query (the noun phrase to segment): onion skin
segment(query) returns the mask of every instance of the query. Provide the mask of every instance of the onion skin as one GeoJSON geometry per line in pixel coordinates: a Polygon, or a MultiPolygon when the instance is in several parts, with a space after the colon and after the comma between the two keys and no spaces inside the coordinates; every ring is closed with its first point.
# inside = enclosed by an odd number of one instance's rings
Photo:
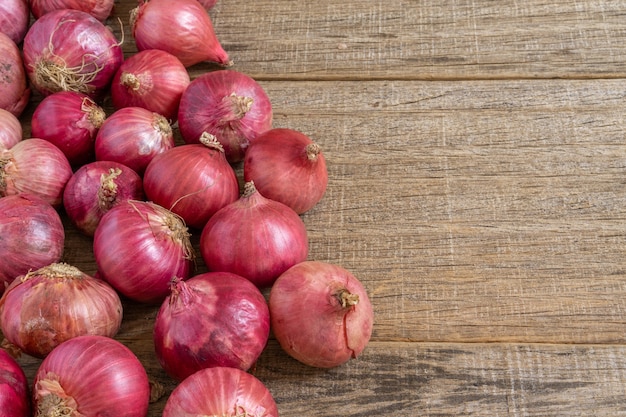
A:
{"type": "Polygon", "coordinates": [[[271,102],[264,89],[253,79],[247,75],[233,70],[219,70],[202,74],[193,80],[182,95],[179,108],[178,119],[181,135],[186,143],[198,143],[203,133],[207,132],[215,136],[223,146],[228,162],[233,163],[242,161],[248,145],[260,134],[271,128],[273,116],[271,102]]]}
{"type": "Polygon", "coordinates": [[[281,202],[292,208],[296,213],[301,214],[313,208],[324,196],[328,182],[328,175],[325,158],[320,147],[304,134],[292,129],[276,128],[265,132],[252,141],[246,152],[244,162],[244,181],[254,181],[255,186],[260,193],[267,198],[281,202]]]}
{"type": "Polygon", "coordinates": [[[161,365],[169,375],[181,381],[201,369],[218,366],[228,366],[246,371],[252,367],[265,347],[269,336],[270,326],[269,310],[265,298],[258,288],[245,278],[226,272],[209,272],[192,277],[186,281],[176,280],[172,283],[172,291],[161,306],[156,319],[154,331],[154,338],[156,354],[161,365]]]}
{"type": "Polygon", "coordinates": [[[27,82],[27,72],[24,66],[24,61],[19,48],[13,40],[7,35],[0,32],[0,91],[3,91],[0,95],[0,108],[8,111],[17,117],[21,115],[29,100],[31,92],[27,82]]]}
{"type": "Polygon", "coordinates": [[[122,304],[115,290],[105,282],[87,275],[75,267],[61,263],[55,263],[19,277],[12,282],[0,299],[0,322],[3,333],[8,341],[20,348],[23,352],[38,358],[44,358],[59,344],[74,337],[85,335],[100,335],[113,338],[117,333],[122,323],[122,304]]]}
{"type": "Polygon", "coordinates": [[[24,372],[16,360],[6,351],[0,348],[0,415],[4,417],[30,417],[30,399],[29,395],[28,382],[24,372]]]}
{"type": "Polygon", "coordinates": [[[242,417],[246,416],[263,417],[278,417],[278,410],[274,399],[265,385],[258,379],[252,375],[240,369],[225,367],[204,368],[184,380],[173,390],[164,407],[162,417],[199,416],[223,416],[242,417]]]}
{"type": "Polygon", "coordinates": [[[104,21],[111,14],[114,4],[114,0],[28,0],[30,9],[33,15],[36,19],[40,18],[44,14],[54,10],[65,9],[71,9],[83,11],[91,15],[100,21],[104,21]]]}
{"type": "Polygon", "coordinates": [[[30,17],[30,11],[26,0],[2,0],[0,3],[0,31],[7,35],[14,43],[19,45],[22,41],[27,31],[30,17]]]}
{"type": "Polygon", "coordinates": [[[9,149],[22,140],[23,131],[19,119],[12,113],[4,109],[0,109],[0,150],[5,149],[9,149]]]}
{"type": "Polygon", "coordinates": [[[37,411],[36,416],[108,416],[143,417],[147,416],[150,394],[150,388],[147,374],[141,363],[131,350],[116,340],[103,336],[87,335],[73,338],[57,346],[42,362],[35,375],[33,393],[33,409],[37,411]]]}
{"type": "Polygon", "coordinates": [[[350,272],[336,265],[315,261],[305,261],[289,269],[276,280],[270,291],[269,303],[272,331],[284,351],[297,360],[312,367],[329,368],[338,366],[361,354],[370,339],[373,325],[373,311],[371,303],[363,286],[350,272]]]}

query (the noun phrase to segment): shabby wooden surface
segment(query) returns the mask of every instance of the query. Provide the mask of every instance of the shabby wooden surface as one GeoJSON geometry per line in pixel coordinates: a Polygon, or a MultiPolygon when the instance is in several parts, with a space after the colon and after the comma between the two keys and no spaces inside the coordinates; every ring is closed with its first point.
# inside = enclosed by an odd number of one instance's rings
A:
{"type": "MultiPolygon", "coordinates": [[[[302,216],[310,233],[310,258],[336,263],[352,271],[365,284],[374,306],[375,326],[371,342],[361,357],[333,370],[312,369],[290,359],[272,339],[253,372],[268,386],[276,398],[281,416],[626,416],[626,149],[624,142],[626,103],[626,1],[490,1],[486,0],[305,2],[220,0],[211,13],[218,37],[235,62],[234,68],[260,80],[274,106],[275,127],[298,128],[323,146],[330,173],[329,190],[320,204],[302,216]]],[[[154,357],[151,335],[157,308],[125,302],[125,320],[117,338],[135,351],[150,375],[165,386],[167,394],[151,406],[149,417],[158,417],[175,383],[164,374],[154,357]]],[[[69,228],[64,260],[92,273],[96,271],[90,241],[69,228]]],[[[134,0],[119,1],[109,23],[119,35],[118,15],[124,23],[126,54],[135,52],[126,18],[134,0]]],[[[40,361],[23,356],[21,361],[31,379],[40,361]]],[[[193,77],[215,68],[201,63],[189,69],[193,77]]],[[[23,117],[26,135],[36,98],[23,117]]]]}

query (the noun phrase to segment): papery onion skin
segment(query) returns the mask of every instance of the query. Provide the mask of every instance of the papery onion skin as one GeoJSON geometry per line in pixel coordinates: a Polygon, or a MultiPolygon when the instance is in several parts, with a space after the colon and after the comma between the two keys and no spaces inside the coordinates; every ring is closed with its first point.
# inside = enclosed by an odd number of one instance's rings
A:
{"type": "Polygon", "coordinates": [[[79,166],[92,161],[95,157],[94,143],[98,130],[106,118],[106,112],[94,100],[85,94],[72,91],[60,91],[45,97],[36,107],[31,120],[31,136],[37,138],[48,140],[62,151],[72,166],[79,166]]]}
{"type": "Polygon", "coordinates": [[[0,109],[0,149],[9,149],[22,140],[23,131],[22,128],[21,123],[17,117],[12,113],[4,109],[0,109]]]}
{"type": "Polygon", "coordinates": [[[159,362],[169,375],[181,381],[201,369],[218,366],[227,366],[247,371],[253,366],[265,347],[269,336],[270,326],[269,310],[265,298],[258,288],[245,278],[228,272],[210,272],[190,277],[187,281],[175,280],[172,284],[171,294],[166,298],[159,311],[155,322],[154,333],[155,352],[159,362]]]}
{"type": "Polygon", "coordinates": [[[27,80],[27,71],[24,65],[24,61],[19,48],[13,40],[7,35],[0,32],[0,91],[3,91],[0,95],[0,108],[4,109],[19,117],[23,112],[29,100],[31,93],[27,80]]]}
{"type": "Polygon", "coordinates": [[[143,303],[162,303],[170,291],[169,285],[174,276],[185,280],[189,277],[193,268],[194,255],[187,228],[179,218],[168,210],[154,203],[129,200],[120,203],[112,208],[102,217],[94,235],[94,255],[98,270],[98,276],[108,282],[123,295],[135,301],[143,303]]]}
{"type": "Polygon", "coordinates": [[[199,416],[224,416],[241,417],[245,416],[264,417],[278,417],[278,409],[275,401],[267,387],[257,378],[249,373],[236,368],[224,367],[213,367],[198,371],[184,380],[173,390],[164,407],[162,417],[199,416]]]}
{"type": "Polygon", "coordinates": [[[26,194],[20,194],[0,198],[0,260],[0,294],[5,290],[5,286],[9,284],[17,277],[26,273],[32,269],[37,269],[60,260],[64,252],[65,230],[59,214],[51,205],[37,196],[26,194]]]}
{"type": "Polygon", "coordinates": [[[361,354],[369,341],[373,326],[373,309],[369,298],[363,285],[352,273],[337,265],[316,261],[306,261],[292,267],[280,276],[271,288],[269,300],[272,331],[284,351],[297,360],[312,367],[329,368],[338,366],[361,354]]]}
{"type": "Polygon", "coordinates": [[[33,86],[44,96],[59,91],[77,91],[88,95],[98,100],[108,91],[111,79],[123,61],[123,53],[119,42],[111,30],[94,17],[83,11],[68,9],[60,9],[44,14],[31,25],[23,41],[23,56],[27,74],[33,86]]]}
{"type": "Polygon", "coordinates": [[[278,276],[292,266],[305,260],[308,255],[308,238],[305,224],[299,216],[286,205],[266,198],[256,191],[253,183],[246,183],[244,193],[238,200],[221,209],[211,217],[202,231],[200,239],[200,248],[201,254],[209,270],[231,272],[245,277],[259,287],[269,287],[278,276]]]}
{"type": "Polygon", "coordinates": [[[276,128],[265,132],[252,141],[246,152],[244,160],[244,181],[254,181],[255,186],[260,193],[267,198],[281,202],[292,208],[296,213],[301,214],[313,208],[324,196],[328,182],[328,175],[325,158],[320,147],[307,136],[301,132],[286,128],[276,128]]]}
{"type": "Polygon", "coordinates": [[[113,338],[120,328],[123,311],[121,301],[115,290],[105,282],[86,274],[75,267],[64,263],[54,263],[19,277],[11,283],[0,299],[0,323],[2,331],[7,340],[27,354],[39,358],[45,357],[59,344],[74,337],[85,335],[99,335],[113,338]]]}
{"type": "Polygon", "coordinates": [[[54,10],[63,9],[71,9],[83,11],[91,15],[100,21],[104,21],[111,14],[114,4],[114,0],[28,0],[30,9],[33,15],[36,19],[40,18],[44,14],[54,10]]]}
{"type": "Polygon", "coordinates": [[[168,120],[173,121],[177,119],[179,103],[183,92],[191,82],[189,74],[178,58],[168,52],[156,49],[150,49],[137,52],[126,59],[115,74],[111,84],[111,97],[113,105],[117,109],[125,107],[142,107],[164,116],[168,120]]]}
{"type": "Polygon", "coordinates": [[[60,344],[43,360],[35,374],[33,392],[33,407],[39,417],[50,416],[108,416],[143,417],[147,416],[150,394],[150,387],[147,374],[141,363],[132,351],[117,340],[103,336],[87,335],[73,338],[60,344]]]}
{"type": "Polygon", "coordinates": [[[30,400],[28,382],[24,372],[18,363],[7,351],[0,349],[0,415],[4,417],[30,417],[30,400]]]}
{"type": "Polygon", "coordinates": [[[227,160],[232,163],[242,161],[247,147],[257,136],[271,128],[273,116],[271,103],[267,94],[260,84],[246,74],[231,70],[219,70],[202,74],[194,79],[182,95],[179,108],[178,119],[181,135],[186,143],[198,143],[202,133],[207,132],[217,137],[224,148],[227,160]]]}
{"type": "Polygon", "coordinates": [[[29,7],[26,0],[2,0],[0,3],[0,31],[4,33],[16,43],[19,45],[23,39],[28,28],[30,13],[29,7]]]}
{"type": "Polygon", "coordinates": [[[102,216],[115,205],[122,201],[133,200],[140,200],[144,198],[142,179],[134,170],[120,163],[111,161],[95,161],[79,168],[70,179],[66,185],[64,192],[63,203],[65,210],[73,225],[86,236],[93,236],[102,216]]]}

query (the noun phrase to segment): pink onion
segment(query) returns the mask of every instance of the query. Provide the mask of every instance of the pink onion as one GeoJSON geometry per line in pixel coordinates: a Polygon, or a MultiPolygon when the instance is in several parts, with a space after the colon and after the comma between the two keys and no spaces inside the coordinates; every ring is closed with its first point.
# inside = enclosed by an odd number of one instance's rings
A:
{"type": "Polygon", "coordinates": [[[2,0],[0,3],[0,31],[8,36],[11,40],[17,44],[21,43],[27,31],[30,17],[30,11],[26,0],[2,0]]]}
{"type": "Polygon", "coordinates": [[[186,143],[197,143],[204,132],[215,135],[224,147],[226,156],[230,163],[241,161],[250,142],[260,134],[271,128],[272,122],[272,108],[270,100],[263,88],[252,78],[242,73],[231,70],[220,70],[202,74],[192,81],[181,97],[178,118],[181,135],[186,143]]]}
{"type": "Polygon", "coordinates": [[[209,270],[231,272],[245,277],[259,287],[269,287],[278,276],[292,266],[305,260],[308,254],[308,243],[306,227],[301,218],[291,209],[282,203],[267,199],[257,192],[253,183],[245,183],[244,194],[236,201],[226,206],[213,215],[202,231],[200,243],[201,254],[209,270]]]}
{"type": "Polygon", "coordinates": [[[0,299],[0,323],[2,332],[10,343],[18,347],[24,352],[34,357],[43,358],[62,342],[81,335],[98,335],[113,337],[118,333],[122,319],[122,304],[115,290],[105,282],[88,275],[75,267],[64,263],[54,263],[37,270],[31,271],[12,282],[0,299]]]}
{"type": "Polygon", "coordinates": [[[95,156],[94,144],[97,132],[106,118],[106,112],[87,95],[73,91],[60,91],[47,96],[37,105],[31,120],[31,136],[37,138],[48,140],[60,149],[67,158],[71,165],[76,166],[82,165],[93,160],[95,156]]]}
{"type": "Polygon", "coordinates": [[[141,363],[131,350],[118,341],[104,336],[88,335],[73,338],[60,344],[43,360],[35,375],[33,393],[33,409],[37,411],[37,416],[109,416],[142,417],[147,416],[150,394],[150,387],[148,377],[141,363]]]}
{"type": "Polygon", "coordinates": [[[269,304],[272,330],[281,347],[292,357],[309,366],[327,368],[338,366],[361,354],[370,339],[373,325],[373,309],[364,287],[353,274],[339,266],[317,261],[305,261],[290,268],[277,279],[270,291],[269,304]]]}
{"type": "Polygon", "coordinates": [[[21,115],[28,102],[31,93],[27,83],[27,74],[22,56],[15,42],[5,34],[0,32],[0,92],[0,108],[8,111],[18,117],[21,115]]]}
{"type": "Polygon", "coordinates": [[[63,201],[65,210],[71,221],[77,229],[87,236],[93,236],[102,216],[115,205],[122,201],[131,200],[142,200],[144,196],[141,177],[130,168],[120,163],[109,161],[95,161],[79,168],[70,179],[65,187],[63,201]]]}
{"type": "Polygon", "coordinates": [[[95,259],[100,277],[108,282],[122,294],[133,300],[144,303],[162,303],[170,291],[169,286],[171,281],[175,276],[185,280],[190,276],[193,265],[194,256],[187,229],[181,219],[164,208],[152,203],[129,200],[115,205],[102,217],[94,235],[93,247],[95,259]]]}
{"type": "Polygon", "coordinates": [[[160,114],[169,120],[176,121],[181,95],[190,83],[190,76],[183,64],[174,55],[161,50],[151,49],[138,52],[125,60],[116,73],[112,81],[111,90],[111,96],[114,107],[118,109],[126,107],[141,107],[160,114]]]}
{"type": "Polygon", "coordinates": [[[259,136],[251,143],[246,152],[244,162],[244,181],[253,181],[258,191],[267,198],[281,202],[287,205],[299,214],[306,212],[318,203],[324,195],[327,187],[328,177],[325,159],[320,146],[312,141],[308,136],[292,129],[276,128],[265,132],[259,136]]]}
{"type": "Polygon", "coordinates": [[[5,196],[28,192],[40,197],[56,208],[61,208],[64,188],[73,173],[70,165],[64,154],[53,144],[43,139],[33,138],[21,141],[8,150],[0,150],[0,196],[5,196]]]}
{"type": "Polygon", "coordinates": [[[269,337],[270,323],[269,311],[265,298],[258,288],[245,278],[226,272],[209,272],[192,277],[186,281],[176,280],[172,283],[171,292],[162,305],[155,320],[154,339],[157,358],[168,374],[180,381],[203,368],[225,366],[246,370],[250,369],[263,351],[269,337]]]}
{"type": "Polygon", "coordinates": [[[67,9],[79,10],[87,13],[99,20],[104,21],[111,14],[114,4],[114,0],[28,0],[31,11],[36,19],[40,18],[44,14],[54,10],[67,9]]]}
{"type": "Polygon", "coordinates": [[[12,113],[4,109],[0,109],[0,149],[9,149],[22,140],[23,131],[22,128],[21,123],[17,117],[12,113]]]}
{"type": "Polygon", "coordinates": [[[58,91],[74,91],[83,93],[95,98],[100,98],[108,90],[111,79],[123,61],[123,54],[120,44],[111,31],[100,21],[83,11],[68,9],[58,9],[45,14],[33,23],[25,36],[23,44],[24,65],[29,78],[33,86],[45,96],[58,91]]]}
{"type": "Polygon", "coordinates": [[[0,408],[2,416],[11,417],[30,417],[30,400],[28,382],[25,373],[17,362],[7,351],[0,349],[0,408]]]}
{"type": "Polygon", "coordinates": [[[217,0],[198,0],[201,5],[207,10],[209,10],[214,7],[217,2],[217,0]]]}
{"type": "Polygon", "coordinates": [[[227,367],[214,367],[201,370],[182,381],[172,392],[163,410],[162,417],[200,416],[265,417],[278,417],[278,410],[275,401],[267,387],[256,377],[240,369],[227,367]]]}
{"type": "Polygon", "coordinates": [[[179,215],[187,225],[201,230],[211,216],[223,207],[237,200],[239,196],[239,184],[234,170],[227,161],[224,155],[223,149],[217,140],[209,135],[205,135],[202,140],[204,144],[189,144],[175,147],[155,157],[148,166],[144,174],[144,188],[148,199],[166,208],[179,215]]]}
{"type": "Polygon", "coordinates": [[[96,160],[118,162],[128,166],[140,175],[143,174],[149,162],[157,155],[174,147],[175,143],[172,129],[170,123],[161,115],[140,107],[126,107],[116,111],[107,118],[100,128],[96,136],[95,145],[96,160]]]}
{"type": "Polygon", "coordinates": [[[64,226],[58,213],[50,204],[38,197],[27,194],[20,194],[0,198],[0,258],[0,294],[4,291],[6,285],[10,284],[15,278],[26,273],[30,270],[38,269],[61,259],[64,250],[65,236],[64,226]]]}

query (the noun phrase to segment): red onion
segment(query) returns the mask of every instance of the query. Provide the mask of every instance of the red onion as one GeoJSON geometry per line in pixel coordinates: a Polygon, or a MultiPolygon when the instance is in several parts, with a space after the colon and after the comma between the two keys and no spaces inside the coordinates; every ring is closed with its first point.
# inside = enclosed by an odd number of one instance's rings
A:
{"type": "Polygon", "coordinates": [[[70,179],[65,187],[63,201],[65,210],[71,221],[77,229],[87,236],[93,236],[102,216],[111,208],[122,201],[131,200],[142,200],[144,196],[141,177],[130,168],[120,163],[109,161],[96,161],[80,167],[70,179]]]}
{"type": "Polygon", "coordinates": [[[19,117],[22,113],[27,104],[30,97],[30,90],[27,83],[27,74],[22,56],[15,42],[5,34],[0,32],[0,92],[0,108],[6,110],[19,117]]]}
{"type": "Polygon", "coordinates": [[[118,333],[122,319],[122,304],[115,290],[105,282],[88,275],[73,266],[63,263],[54,263],[34,271],[30,271],[12,282],[0,299],[0,323],[2,331],[7,340],[31,356],[42,358],[49,354],[59,344],[74,337],[85,335],[98,335],[113,337],[118,333]]]}
{"type": "Polygon", "coordinates": [[[7,417],[30,417],[30,399],[27,379],[25,373],[15,359],[8,353],[4,350],[0,349],[0,405],[1,415],[7,417]]]}
{"type": "Polygon", "coordinates": [[[40,18],[44,14],[54,10],[65,9],[71,9],[83,11],[91,15],[100,21],[104,21],[111,14],[114,4],[114,0],[28,0],[31,11],[36,19],[40,18]]]}
{"type": "Polygon", "coordinates": [[[118,109],[126,107],[142,107],[162,115],[169,120],[176,121],[181,95],[190,83],[190,76],[180,60],[170,53],[156,49],[139,51],[125,60],[116,73],[112,81],[111,90],[111,96],[114,107],[118,109]]]}
{"type": "Polygon", "coordinates": [[[265,132],[252,141],[246,152],[244,160],[244,181],[253,181],[258,191],[267,198],[282,202],[290,207],[299,214],[306,212],[314,206],[321,200],[325,193],[328,181],[328,176],[325,159],[320,146],[312,141],[309,137],[300,132],[291,129],[277,128],[265,132]]]}
{"type": "Polygon", "coordinates": [[[56,208],[60,208],[62,204],[62,198],[65,185],[72,175],[72,169],[65,155],[53,144],[43,139],[34,138],[20,141],[9,150],[0,150],[0,196],[14,195],[19,193],[28,192],[39,196],[56,208]]]}
{"type": "Polygon", "coordinates": [[[305,260],[308,254],[308,241],[306,227],[301,218],[291,209],[282,203],[267,199],[257,192],[253,183],[245,183],[244,194],[236,201],[226,206],[213,215],[202,231],[200,243],[201,254],[209,270],[231,272],[245,277],[259,287],[270,286],[278,276],[292,266],[305,260]]]}
{"type": "Polygon", "coordinates": [[[17,44],[21,43],[27,31],[30,17],[29,7],[26,0],[2,0],[0,3],[0,31],[5,34],[17,44]]]}
{"type": "Polygon", "coordinates": [[[22,140],[23,131],[19,119],[12,113],[4,109],[0,109],[0,149],[9,149],[22,140]]]}
{"type": "Polygon", "coordinates": [[[201,5],[207,10],[209,10],[214,7],[217,2],[217,0],[198,0],[201,5]]]}
{"type": "Polygon", "coordinates": [[[76,166],[82,165],[93,160],[95,153],[94,147],[95,139],[98,130],[106,118],[105,111],[87,95],[73,91],[60,91],[47,96],[37,105],[31,120],[31,136],[33,137],[47,140],[55,145],[64,153],[71,165],[76,166]]]}
{"type": "Polygon", "coordinates": [[[170,123],[161,115],[140,107],[126,107],[116,111],[107,118],[96,135],[95,146],[96,160],[118,162],[128,166],[140,175],[143,174],[149,162],[157,155],[174,147],[175,143],[172,129],[170,123]]]}
{"type": "Polygon", "coordinates": [[[237,368],[223,367],[214,367],[201,370],[182,381],[172,392],[163,410],[162,417],[200,416],[263,417],[278,417],[278,411],[275,401],[266,386],[254,376],[237,368]]]}
{"type": "Polygon", "coordinates": [[[102,217],[94,235],[94,255],[100,277],[108,282],[122,294],[135,301],[146,303],[161,303],[170,292],[169,285],[173,277],[188,278],[192,269],[194,256],[187,229],[182,221],[171,212],[153,203],[129,200],[117,204],[102,217]]]}
{"type": "Polygon", "coordinates": [[[33,407],[38,417],[51,416],[109,416],[142,417],[147,416],[150,394],[150,387],[148,377],[141,363],[131,350],[118,341],[104,336],[88,335],[73,338],[60,344],[43,360],[35,375],[33,393],[33,407]]]}
{"type": "Polygon", "coordinates": [[[258,288],[245,278],[226,272],[209,272],[192,277],[186,281],[174,280],[171,287],[171,292],[162,305],[155,320],[154,339],[157,358],[168,374],[174,378],[182,380],[201,369],[218,366],[234,367],[245,371],[251,368],[264,349],[269,336],[270,324],[269,310],[265,298],[258,288]]]}
{"type": "Polygon", "coordinates": [[[144,174],[144,188],[148,199],[166,208],[179,215],[188,226],[201,229],[213,214],[223,207],[237,200],[239,196],[239,184],[234,170],[225,158],[223,149],[217,140],[209,135],[205,135],[202,140],[204,144],[193,144],[177,146],[155,157],[148,166],[144,174]]]}
{"type": "Polygon", "coordinates": [[[232,65],[227,54],[222,47],[215,34],[212,22],[209,15],[202,5],[196,0],[176,0],[175,5],[169,0],[140,0],[140,5],[131,11],[131,23],[132,33],[139,51],[150,49],[158,49],[166,51],[177,57],[182,63],[186,67],[205,61],[214,62],[225,66],[232,65]]]}
{"type": "Polygon", "coordinates": [[[108,88],[111,80],[123,60],[123,53],[120,44],[111,31],[100,21],[83,11],[68,9],[62,9],[48,12],[33,23],[24,38],[23,47],[24,62],[28,76],[33,86],[45,96],[58,91],[77,91],[99,99],[108,88]]]}
{"type": "Polygon", "coordinates": [[[272,108],[270,100],[263,88],[252,78],[242,73],[231,70],[220,70],[202,74],[193,80],[183,94],[181,98],[178,117],[180,131],[185,143],[197,143],[201,135],[205,132],[215,135],[224,147],[227,159],[231,162],[237,162],[242,160],[248,144],[260,134],[271,128],[272,122],[272,108]]]}
{"type": "Polygon", "coordinates": [[[4,291],[5,287],[17,277],[26,273],[30,270],[40,268],[60,260],[63,254],[65,239],[65,230],[59,214],[50,204],[38,197],[27,194],[20,194],[0,198],[0,238],[2,242],[0,249],[0,293],[4,291]]]}
{"type": "Polygon", "coordinates": [[[272,330],[281,347],[292,357],[309,366],[327,368],[338,366],[357,356],[363,351],[371,336],[373,324],[373,309],[364,287],[353,274],[339,266],[317,261],[305,261],[290,268],[277,279],[270,291],[269,304],[272,330]]]}

